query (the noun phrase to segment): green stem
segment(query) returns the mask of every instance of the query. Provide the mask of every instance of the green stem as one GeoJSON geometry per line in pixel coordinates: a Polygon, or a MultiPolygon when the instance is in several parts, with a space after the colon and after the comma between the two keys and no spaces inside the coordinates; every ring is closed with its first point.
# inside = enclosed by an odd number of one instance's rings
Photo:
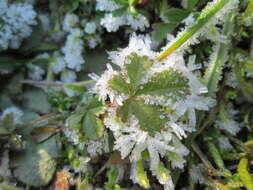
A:
{"type": "Polygon", "coordinates": [[[202,11],[195,24],[186,30],[175,42],[159,55],[157,59],[160,61],[168,56],[178,49],[180,47],[193,36],[203,27],[214,17],[216,13],[222,9],[230,0],[218,0],[213,6],[207,9],[206,7],[203,11],[202,11]]]}
{"type": "MultiPolygon", "coordinates": [[[[208,89],[208,93],[209,95],[213,95],[217,90],[218,83],[221,77],[222,72],[222,68],[223,66],[227,60],[228,48],[229,45],[226,43],[218,43],[217,48],[217,49],[213,50],[216,52],[214,52],[216,56],[214,60],[213,61],[215,62],[211,62],[209,68],[208,68],[204,78],[207,84],[208,89]]],[[[233,9],[229,14],[225,23],[223,34],[225,36],[230,40],[230,34],[231,36],[233,29],[233,25],[235,16],[235,12],[233,9]]]]}

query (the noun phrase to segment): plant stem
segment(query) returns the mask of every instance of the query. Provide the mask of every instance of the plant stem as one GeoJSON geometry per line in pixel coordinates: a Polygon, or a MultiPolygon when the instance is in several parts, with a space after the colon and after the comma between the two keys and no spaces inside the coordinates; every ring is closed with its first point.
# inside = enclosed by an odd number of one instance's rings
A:
{"type": "Polygon", "coordinates": [[[64,85],[68,85],[83,86],[91,84],[95,82],[94,80],[90,80],[77,82],[73,83],[59,83],[49,82],[41,81],[25,80],[21,80],[20,82],[24,84],[27,84],[39,86],[43,86],[58,87],[64,87],[64,85]]]}
{"type": "Polygon", "coordinates": [[[195,24],[187,29],[186,30],[183,34],[178,37],[175,42],[171,45],[156,58],[160,61],[162,60],[174,52],[180,47],[187,41],[192,37],[203,27],[210,21],[213,16],[227,4],[230,0],[218,0],[213,6],[208,9],[207,8],[202,11],[195,24]]]}

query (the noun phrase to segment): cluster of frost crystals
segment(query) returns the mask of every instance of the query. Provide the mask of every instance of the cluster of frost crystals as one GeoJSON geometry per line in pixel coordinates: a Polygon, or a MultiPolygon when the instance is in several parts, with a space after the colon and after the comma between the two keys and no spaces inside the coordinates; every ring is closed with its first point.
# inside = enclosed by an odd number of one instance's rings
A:
{"type": "Polygon", "coordinates": [[[82,66],[84,63],[85,62],[83,57],[84,45],[82,38],[83,36],[84,35],[82,30],[78,28],[77,23],[78,25],[79,20],[77,16],[73,14],[67,14],[65,17],[63,25],[63,29],[67,32],[69,33],[67,37],[67,39],[65,45],[62,49],[62,51],[64,55],[64,59],[66,62],[68,68],[73,69],[77,71],[80,71],[82,68],[82,66]]]}
{"type": "Polygon", "coordinates": [[[33,8],[33,6],[27,3],[18,3],[8,4],[8,0],[1,0],[0,5],[0,21],[1,25],[0,30],[0,51],[5,50],[9,48],[15,49],[19,48],[20,45],[23,39],[29,37],[32,32],[32,26],[37,24],[35,19],[37,14],[36,13],[33,8]]]}
{"type": "MultiPolygon", "coordinates": [[[[114,70],[110,64],[107,65],[107,70],[100,76],[93,74],[90,75],[92,79],[96,80],[96,83],[92,90],[93,93],[97,94],[102,101],[107,101],[109,96],[110,102],[116,106],[109,109],[104,122],[107,128],[111,130],[115,138],[114,149],[120,151],[122,158],[129,157],[131,162],[134,163],[141,159],[141,153],[146,150],[150,153],[150,169],[155,176],[159,179],[157,169],[161,157],[167,158],[170,161],[172,168],[183,168],[185,162],[184,157],[189,153],[188,149],[180,141],[187,136],[186,131],[194,131],[196,122],[195,110],[207,110],[215,104],[214,100],[203,95],[207,92],[207,88],[203,84],[199,82],[197,78],[191,71],[197,67],[192,64],[188,69],[185,65],[183,54],[179,53],[172,54],[162,62],[156,60],[158,53],[151,50],[151,37],[138,35],[133,34],[130,38],[128,47],[117,51],[109,52],[109,58],[113,64],[118,66],[120,70],[114,70]],[[183,98],[178,98],[174,100],[167,96],[141,95],[137,97],[144,100],[145,104],[150,104],[158,106],[169,106],[173,111],[171,114],[165,113],[159,117],[167,120],[163,129],[152,136],[148,132],[141,129],[138,118],[131,114],[129,121],[124,123],[119,120],[116,113],[118,108],[124,104],[124,100],[128,99],[129,95],[124,94],[110,88],[109,80],[118,75],[126,74],[125,65],[129,63],[128,56],[135,52],[139,56],[148,56],[153,63],[146,75],[140,81],[141,84],[145,84],[156,74],[163,71],[172,69],[181,73],[188,81],[189,89],[189,93],[185,94],[183,98]],[[173,159],[173,155],[177,155],[180,159],[173,159]]],[[[165,187],[171,187],[171,185],[161,181],[165,187]]],[[[131,179],[136,179],[133,175],[131,179]]],[[[130,82],[126,80],[127,84],[130,82]]]]}
{"type": "Polygon", "coordinates": [[[147,18],[141,14],[134,15],[134,16],[127,13],[124,14],[120,16],[115,16],[111,13],[107,13],[101,20],[100,24],[104,27],[105,27],[108,32],[115,32],[120,28],[118,27],[126,25],[129,26],[134,30],[136,31],[137,30],[144,31],[145,28],[149,27],[149,22],[147,18]]]}

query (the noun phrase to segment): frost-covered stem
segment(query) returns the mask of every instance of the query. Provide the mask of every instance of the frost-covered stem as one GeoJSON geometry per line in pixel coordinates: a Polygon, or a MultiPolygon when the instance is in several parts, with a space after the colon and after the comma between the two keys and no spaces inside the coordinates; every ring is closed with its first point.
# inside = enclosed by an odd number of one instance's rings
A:
{"type": "MultiPolygon", "coordinates": [[[[218,44],[216,46],[214,51],[215,51],[213,55],[217,56],[215,57],[213,57],[210,64],[209,68],[208,68],[205,76],[205,80],[207,84],[208,90],[208,94],[211,95],[217,91],[217,89],[218,83],[221,77],[222,72],[222,68],[225,63],[227,60],[227,56],[229,48],[228,49],[229,45],[226,43],[218,42],[218,44]]],[[[230,41],[230,34],[231,36],[233,30],[233,26],[235,15],[235,10],[232,10],[228,15],[225,24],[223,32],[223,35],[226,36],[229,41],[230,41]]]]}
{"type": "Polygon", "coordinates": [[[195,142],[192,142],[192,148],[199,157],[203,163],[207,168],[214,169],[214,168],[211,163],[206,157],[195,142]]]}
{"type": "Polygon", "coordinates": [[[218,0],[210,9],[202,12],[198,18],[195,24],[186,30],[176,41],[163,52],[158,56],[158,60],[160,61],[165,58],[171,54],[184,44],[187,41],[203,27],[214,17],[216,13],[224,7],[230,0],[218,0]]]}
{"type": "Polygon", "coordinates": [[[82,81],[73,83],[60,83],[48,82],[40,81],[26,80],[22,80],[21,83],[25,84],[36,85],[43,86],[58,87],[64,87],[64,85],[68,85],[83,86],[88,85],[96,82],[93,80],[82,81]]]}

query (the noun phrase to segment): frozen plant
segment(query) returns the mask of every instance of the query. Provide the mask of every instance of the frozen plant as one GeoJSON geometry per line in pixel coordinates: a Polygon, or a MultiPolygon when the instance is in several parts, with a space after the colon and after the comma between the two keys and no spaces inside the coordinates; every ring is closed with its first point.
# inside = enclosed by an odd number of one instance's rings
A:
{"type": "MultiPolygon", "coordinates": [[[[188,154],[188,149],[179,141],[185,138],[187,129],[194,129],[196,121],[195,110],[208,110],[209,106],[213,105],[212,99],[204,97],[202,94],[207,92],[206,87],[202,84],[197,79],[185,65],[182,53],[176,53],[160,63],[156,58],[158,53],[152,51],[150,46],[152,42],[148,36],[140,36],[132,35],[128,47],[109,53],[111,62],[119,67],[119,70],[115,70],[108,64],[107,69],[101,77],[94,75],[90,75],[96,82],[92,92],[97,94],[102,101],[106,102],[108,96],[110,102],[114,106],[108,110],[108,114],[105,120],[106,127],[113,131],[115,139],[114,149],[120,151],[122,158],[129,156],[131,162],[136,163],[142,160],[142,152],[146,150],[149,152],[150,168],[152,172],[165,187],[166,189],[170,189],[173,185],[171,180],[167,181],[160,178],[161,162],[160,157],[165,157],[170,161],[173,168],[183,168],[185,160],[182,158],[188,154]]],[[[161,169],[169,176],[167,169],[161,169]]],[[[132,176],[132,179],[137,183],[136,177],[132,176]]]]}
{"type": "Polygon", "coordinates": [[[5,50],[9,48],[15,49],[19,48],[20,44],[21,44],[22,40],[30,36],[32,32],[32,26],[36,25],[36,17],[37,13],[34,10],[32,5],[27,3],[15,3],[9,4],[7,0],[1,0],[0,5],[0,21],[1,25],[0,30],[0,51],[5,50]]]}

